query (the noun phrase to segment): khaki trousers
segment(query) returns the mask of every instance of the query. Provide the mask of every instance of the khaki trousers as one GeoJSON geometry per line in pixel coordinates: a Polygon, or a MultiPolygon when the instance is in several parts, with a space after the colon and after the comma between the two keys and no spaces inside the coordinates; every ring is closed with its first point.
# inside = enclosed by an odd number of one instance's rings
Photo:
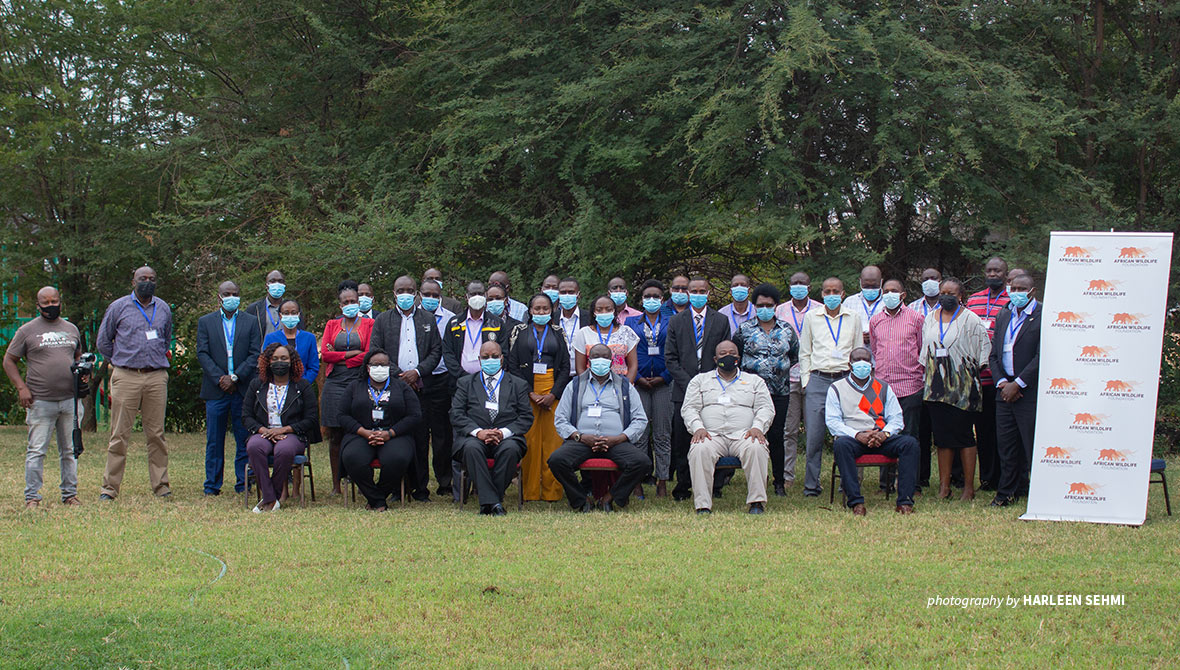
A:
{"type": "Polygon", "coordinates": [[[720,457],[731,456],[739,458],[746,476],[748,489],[747,504],[755,502],[766,502],[766,484],[769,455],[768,446],[749,438],[736,439],[714,434],[711,439],[690,446],[688,459],[695,509],[712,509],[712,489],[716,462],[720,457]]]}
{"type": "Polygon", "coordinates": [[[170,492],[167,468],[168,456],[164,433],[167,398],[168,370],[164,369],[142,372],[114,366],[110,381],[111,409],[111,434],[101,492],[114,497],[118,496],[125,468],[127,450],[136,415],[141,415],[147,446],[149,476],[153,492],[157,496],[170,492]]]}

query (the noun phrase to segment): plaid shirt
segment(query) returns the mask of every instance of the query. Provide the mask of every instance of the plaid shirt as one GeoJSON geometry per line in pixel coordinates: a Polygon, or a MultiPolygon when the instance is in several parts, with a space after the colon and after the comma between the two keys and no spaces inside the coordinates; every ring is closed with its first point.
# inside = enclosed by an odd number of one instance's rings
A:
{"type": "Polygon", "coordinates": [[[921,360],[923,318],[921,314],[903,305],[893,316],[883,309],[871,319],[869,327],[871,347],[874,361],[874,376],[887,383],[898,396],[908,396],[922,391],[924,384],[924,366],[921,360]]]}
{"type": "MultiPolygon", "coordinates": [[[[989,290],[985,289],[971,295],[966,304],[967,308],[978,316],[986,327],[989,341],[993,338],[994,330],[994,321],[1004,307],[1008,305],[1010,299],[1006,290],[1002,290],[997,298],[991,299],[989,290]]],[[[992,386],[993,382],[989,367],[985,364],[981,371],[980,379],[983,386],[992,386]]]]}

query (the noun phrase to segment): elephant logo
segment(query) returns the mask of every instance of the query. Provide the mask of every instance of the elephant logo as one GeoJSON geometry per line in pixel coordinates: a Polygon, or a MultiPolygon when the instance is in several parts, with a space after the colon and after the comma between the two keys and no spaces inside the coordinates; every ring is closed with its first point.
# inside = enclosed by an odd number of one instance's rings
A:
{"type": "Polygon", "coordinates": [[[1115,290],[1120,282],[1100,279],[1090,280],[1087,291],[1111,291],[1115,290]]]}
{"type": "Polygon", "coordinates": [[[1123,259],[1132,259],[1145,258],[1151,249],[1147,248],[1130,247],[1120,248],[1120,252],[1118,258],[1123,259]]]}
{"type": "Polygon", "coordinates": [[[1097,488],[1093,485],[1082,482],[1075,482],[1070,484],[1069,494],[1075,494],[1079,495],[1092,496],[1097,494],[1097,488]]]}
{"type": "Polygon", "coordinates": [[[1113,350],[1113,347],[1102,347],[1091,345],[1082,346],[1081,355],[1082,357],[1095,358],[1107,358],[1113,350]]]}
{"type": "Polygon", "coordinates": [[[1073,450],[1055,446],[1046,448],[1044,456],[1045,459],[1059,459],[1064,460],[1069,458],[1072,456],[1073,450]]]}
{"type": "Polygon", "coordinates": [[[1100,449],[1098,460],[1103,461],[1117,461],[1122,462],[1127,460],[1128,452],[1119,451],[1114,449],[1100,449]]]}
{"type": "Polygon", "coordinates": [[[1134,384],[1126,381],[1115,379],[1117,380],[1107,380],[1104,391],[1123,392],[1130,392],[1134,391],[1134,384]]]}
{"type": "Polygon", "coordinates": [[[1064,251],[1064,256],[1068,258],[1088,258],[1092,256],[1093,250],[1091,249],[1079,246],[1067,246],[1064,251]]]}

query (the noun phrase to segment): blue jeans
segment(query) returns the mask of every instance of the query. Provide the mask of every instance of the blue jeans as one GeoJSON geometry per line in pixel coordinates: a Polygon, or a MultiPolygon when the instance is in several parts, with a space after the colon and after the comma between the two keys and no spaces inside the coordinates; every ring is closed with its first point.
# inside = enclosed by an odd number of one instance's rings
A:
{"type": "Polygon", "coordinates": [[[225,440],[228,423],[232,422],[236,445],[234,464],[236,479],[235,491],[240,492],[244,490],[245,482],[245,469],[247,461],[246,442],[249,436],[242,423],[241,417],[243,398],[239,393],[223,395],[220,399],[206,400],[206,419],[207,437],[205,467],[206,475],[203,492],[213,494],[219,493],[222,486],[225,460],[225,440]]]}
{"type": "Polygon", "coordinates": [[[849,507],[864,503],[864,498],[861,492],[858,470],[854,460],[868,452],[898,459],[898,486],[897,505],[913,505],[913,496],[917,478],[919,445],[916,438],[903,434],[897,434],[890,437],[876,449],[871,449],[851,437],[843,436],[835,438],[833,447],[836,461],[840,474],[842,487],[849,507]]]}

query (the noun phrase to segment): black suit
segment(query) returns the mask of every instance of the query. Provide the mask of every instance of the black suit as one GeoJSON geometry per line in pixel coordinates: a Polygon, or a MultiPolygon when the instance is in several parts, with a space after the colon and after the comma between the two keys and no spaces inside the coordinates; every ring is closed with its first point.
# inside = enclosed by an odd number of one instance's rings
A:
{"type": "Polygon", "coordinates": [[[704,313],[701,356],[699,360],[696,352],[695,311],[690,307],[672,317],[667,328],[665,352],[665,361],[668,372],[672,375],[673,423],[671,465],[676,474],[677,483],[672,495],[677,498],[686,498],[692,489],[687,457],[691,438],[681,414],[685,392],[690,381],[698,373],[713,370],[715,366],[714,356],[716,347],[720,342],[730,339],[729,325],[726,318],[717,311],[707,307],[704,313]]]}
{"type": "Polygon", "coordinates": [[[1032,458],[1035,422],[1037,385],[1039,369],[1039,350],[1042,306],[1039,302],[1030,309],[1014,340],[1012,353],[1014,374],[1007,374],[1001,362],[1006,337],[1014,315],[1010,306],[1001,310],[996,319],[989,364],[997,389],[1001,382],[1015,383],[1017,377],[1025,384],[1021,399],[1011,403],[1004,402],[997,391],[996,412],[997,451],[1000,462],[1000,478],[997,489],[997,497],[1010,498],[1027,491],[1032,458]]]}
{"type": "MultiPolygon", "coordinates": [[[[456,313],[441,331],[443,360],[451,377],[452,392],[456,387],[460,378],[467,374],[462,368],[461,361],[466,334],[466,320],[469,312],[465,310],[456,313]]],[[[506,360],[508,343],[511,329],[504,318],[495,316],[485,311],[480,338],[481,342],[494,341],[501,345],[506,360]]]]}
{"type": "MultiPolygon", "coordinates": [[[[265,297],[252,303],[246,307],[245,312],[256,317],[257,322],[259,329],[259,339],[260,343],[268,333],[267,329],[268,325],[272,326],[272,331],[281,327],[281,324],[274,327],[274,322],[270,321],[266,307],[268,304],[268,298],[265,297]]],[[[300,318],[297,328],[303,330],[308,330],[304,316],[301,309],[300,318]]],[[[271,310],[277,319],[277,307],[271,310]]],[[[284,298],[280,299],[280,304],[288,298],[284,294],[284,298]]]]}
{"type": "Polygon", "coordinates": [[[219,494],[223,480],[225,436],[227,424],[233,429],[236,445],[235,462],[236,489],[244,488],[247,457],[246,443],[249,435],[242,423],[242,404],[248,387],[257,374],[257,364],[262,338],[258,335],[256,321],[248,315],[239,312],[234,315],[233,338],[233,370],[228,369],[228,355],[222,317],[223,311],[219,309],[198,319],[197,338],[197,357],[202,370],[200,397],[206,401],[206,477],[204,489],[207,494],[219,494]],[[236,390],[232,393],[223,392],[218,384],[221,375],[237,374],[236,390]]]}
{"type": "Polygon", "coordinates": [[[496,392],[498,411],[494,420],[485,405],[489,398],[483,373],[468,374],[458,381],[452,404],[451,419],[455,434],[454,457],[462,462],[467,472],[476,485],[481,506],[502,503],[504,493],[516,473],[517,467],[526,450],[525,434],[532,425],[533,414],[529,398],[530,385],[504,370],[500,374],[500,384],[496,392]],[[508,430],[512,433],[496,445],[488,445],[472,436],[473,431],[492,428],[508,430]],[[494,468],[488,468],[486,458],[494,458],[494,468]]]}

